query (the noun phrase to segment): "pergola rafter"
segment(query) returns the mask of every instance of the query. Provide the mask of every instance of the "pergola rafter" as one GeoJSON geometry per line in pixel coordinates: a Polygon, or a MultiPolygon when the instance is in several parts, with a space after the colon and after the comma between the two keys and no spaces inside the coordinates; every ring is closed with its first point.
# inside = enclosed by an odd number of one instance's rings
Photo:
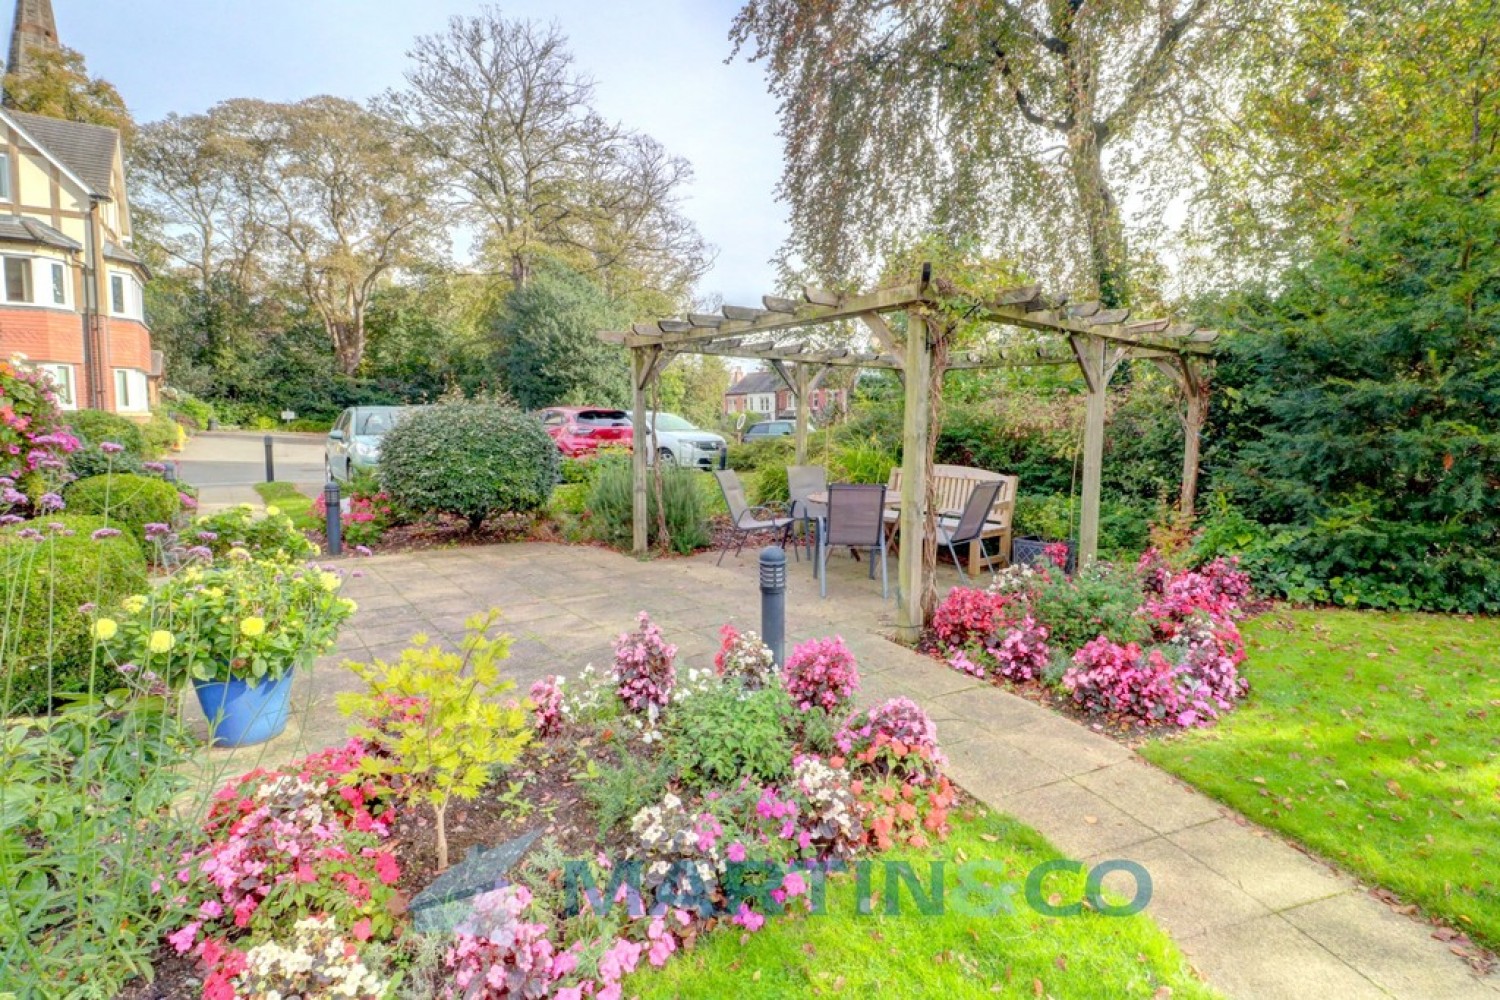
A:
{"type": "MultiPolygon", "coordinates": [[[[948,335],[944,322],[958,302],[965,322],[1038,335],[1026,341],[987,344],[951,355],[943,370],[1077,364],[1087,387],[1079,548],[1082,563],[1096,558],[1107,389],[1118,364],[1129,358],[1148,360],[1168,374],[1186,400],[1182,508],[1190,513],[1197,479],[1198,438],[1206,413],[1206,365],[1217,333],[1165,318],[1134,318],[1128,309],[1105,309],[1099,302],[1071,303],[1044,295],[1038,285],[1017,286],[980,300],[943,295],[925,267],[922,281],[853,295],[805,286],[799,299],[766,295],[759,306],[726,305],[718,312],[634,324],[629,331],[603,331],[599,338],[631,349],[636,440],[645,440],[645,389],[676,356],[685,352],[765,360],[790,389],[797,404],[796,461],[806,462],[809,397],[831,366],[892,370],[904,381],[902,545],[899,570],[900,623],[910,636],[924,624],[922,597],[931,570],[922,556],[931,518],[926,516],[926,457],[931,446],[929,410],[935,339],[948,335]],[[804,336],[807,329],[842,322],[861,325],[869,334],[876,350],[811,345],[804,336]],[[885,316],[898,312],[906,314],[906,336],[900,337],[885,316]]],[[[637,448],[633,545],[640,554],[647,549],[645,449],[637,448]]]]}

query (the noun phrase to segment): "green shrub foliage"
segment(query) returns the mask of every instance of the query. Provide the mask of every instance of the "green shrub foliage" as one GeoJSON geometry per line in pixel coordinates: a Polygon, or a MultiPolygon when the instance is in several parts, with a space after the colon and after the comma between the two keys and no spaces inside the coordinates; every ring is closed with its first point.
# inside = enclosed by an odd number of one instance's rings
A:
{"type": "Polygon", "coordinates": [[[122,416],[102,410],[80,410],[68,416],[68,423],[80,440],[90,445],[96,446],[104,442],[112,442],[122,445],[126,453],[139,461],[150,457],[147,439],[142,425],[122,416]]]}
{"type": "Polygon", "coordinates": [[[151,551],[145,536],[145,525],[155,523],[171,524],[180,510],[181,501],[176,487],[160,478],[124,473],[113,473],[79,480],[69,485],[64,494],[70,513],[103,517],[111,526],[123,530],[132,535],[145,551],[151,551]]]}
{"type": "Polygon", "coordinates": [[[1286,274],[1276,290],[1241,296],[1223,310],[1236,332],[1217,368],[1221,428],[1208,455],[1213,484],[1227,497],[1213,511],[1202,553],[1241,552],[1261,589],[1295,598],[1362,606],[1494,613],[1500,610],[1500,506],[1494,494],[1500,479],[1500,219],[1491,182],[1483,172],[1444,174],[1452,166],[1439,158],[1396,180],[1305,266],[1286,274]]]}
{"type": "Polygon", "coordinates": [[[411,413],[383,438],[379,479],[396,507],[424,514],[449,514],[467,518],[471,530],[477,530],[487,518],[506,513],[529,513],[544,508],[559,477],[560,454],[539,420],[512,407],[490,402],[447,402],[411,413]]]}
{"type": "Polygon", "coordinates": [[[737,685],[723,684],[687,698],[670,714],[667,730],[667,750],[676,771],[685,783],[706,787],[731,787],[745,777],[765,784],[780,781],[790,773],[793,747],[787,728],[795,713],[786,692],[778,686],[747,693],[737,685]]]}
{"type": "MultiPolygon", "coordinates": [[[[0,528],[0,715],[42,711],[59,695],[88,690],[92,648],[92,615],[80,610],[88,605],[108,606],[147,588],[146,563],[141,548],[129,534],[93,539],[93,532],[106,526],[103,518],[71,515],[0,528]],[[41,541],[28,540],[38,530],[45,536],[41,541]]],[[[119,685],[108,678],[96,679],[96,687],[104,691],[119,685]]]]}
{"type": "MultiPolygon", "coordinates": [[[[633,480],[631,462],[618,458],[602,459],[588,502],[591,530],[597,539],[617,548],[629,549],[632,543],[633,480]]],[[[704,474],[688,469],[669,467],[662,470],[662,497],[665,507],[665,518],[671,549],[685,555],[708,545],[711,540],[700,483],[704,474]]],[[[659,542],[659,506],[653,482],[648,479],[648,540],[653,545],[659,542]]]]}

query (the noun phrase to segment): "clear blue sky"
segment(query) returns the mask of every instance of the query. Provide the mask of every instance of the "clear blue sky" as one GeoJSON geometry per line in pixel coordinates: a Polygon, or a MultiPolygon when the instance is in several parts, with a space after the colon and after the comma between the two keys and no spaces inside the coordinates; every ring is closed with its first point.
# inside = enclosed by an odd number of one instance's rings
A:
{"type": "MultiPolygon", "coordinates": [[[[722,294],[727,303],[751,304],[773,289],[773,270],[767,261],[785,236],[785,210],[772,196],[782,163],[774,102],[766,92],[761,68],[741,61],[726,66],[728,28],[738,4],[729,0],[519,0],[499,5],[507,16],[556,21],[570,39],[577,65],[596,80],[600,111],[654,136],[670,150],[691,160],[696,174],[685,209],[720,253],[715,267],[699,285],[700,295],[722,294]]],[[[196,113],[223,99],[243,96],[284,102],[322,93],[363,100],[400,83],[407,48],[417,35],[441,31],[450,15],[477,12],[477,0],[53,0],[61,41],[86,55],[91,72],[115,82],[138,121],[153,121],[171,112],[196,113]]]]}

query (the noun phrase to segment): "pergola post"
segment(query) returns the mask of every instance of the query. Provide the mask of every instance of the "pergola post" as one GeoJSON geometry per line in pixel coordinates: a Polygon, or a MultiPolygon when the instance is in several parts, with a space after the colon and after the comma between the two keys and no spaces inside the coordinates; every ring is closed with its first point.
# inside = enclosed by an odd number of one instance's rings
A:
{"type": "Polygon", "coordinates": [[[810,419],[811,374],[807,365],[799,363],[793,366],[793,372],[795,411],[795,465],[807,465],[808,441],[808,434],[810,419]]]}
{"type": "Polygon", "coordinates": [[[909,310],[908,315],[904,365],[905,374],[903,428],[903,445],[900,520],[900,547],[898,561],[898,634],[903,640],[915,643],[926,623],[922,603],[925,586],[924,554],[928,512],[924,509],[927,495],[927,459],[930,422],[930,402],[927,398],[933,360],[927,321],[918,310],[909,310]]]}
{"type": "Polygon", "coordinates": [[[1083,448],[1083,465],[1078,552],[1078,566],[1089,565],[1097,559],[1102,481],[1102,468],[1108,384],[1124,352],[1119,348],[1111,350],[1104,339],[1093,335],[1073,335],[1070,340],[1086,381],[1088,390],[1083,448]]]}
{"type": "Polygon", "coordinates": [[[632,449],[632,552],[637,555],[645,555],[648,549],[648,458],[651,445],[646,424],[646,400],[645,389],[650,377],[655,355],[659,349],[637,347],[631,349],[632,419],[633,432],[632,449]]]}

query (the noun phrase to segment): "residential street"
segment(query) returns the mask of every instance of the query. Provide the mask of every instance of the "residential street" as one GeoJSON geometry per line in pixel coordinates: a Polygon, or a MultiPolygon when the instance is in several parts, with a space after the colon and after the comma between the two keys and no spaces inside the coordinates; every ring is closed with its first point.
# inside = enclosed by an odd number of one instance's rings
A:
{"type": "MultiPolygon", "coordinates": [[[[265,480],[264,433],[220,431],[197,434],[177,458],[180,478],[200,488],[200,506],[207,512],[244,502],[261,503],[252,486],[265,480]]],[[[324,480],[323,435],[279,433],[272,436],[275,479],[302,487],[318,487],[324,480]]]]}

